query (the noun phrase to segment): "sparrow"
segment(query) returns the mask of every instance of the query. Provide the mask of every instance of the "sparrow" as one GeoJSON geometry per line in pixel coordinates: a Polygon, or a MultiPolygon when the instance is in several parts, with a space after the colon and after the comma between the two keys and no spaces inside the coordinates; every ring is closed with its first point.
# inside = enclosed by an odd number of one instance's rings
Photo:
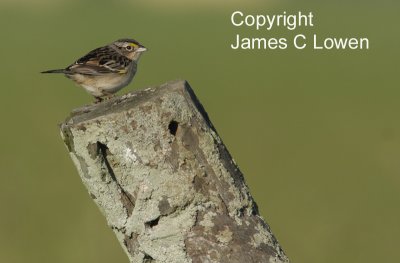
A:
{"type": "Polygon", "coordinates": [[[120,39],[105,46],[100,47],[93,50],[77,60],[74,63],[63,69],[46,70],[40,73],[58,73],[63,74],[68,78],[74,81],[77,85],[82,87],[95,98],[95,103],[101,102],[104,98],[108,98],[131,82],[136,73],[138,61],[141,56],[147,49],[137,41],[133,39],[120,39]]]}

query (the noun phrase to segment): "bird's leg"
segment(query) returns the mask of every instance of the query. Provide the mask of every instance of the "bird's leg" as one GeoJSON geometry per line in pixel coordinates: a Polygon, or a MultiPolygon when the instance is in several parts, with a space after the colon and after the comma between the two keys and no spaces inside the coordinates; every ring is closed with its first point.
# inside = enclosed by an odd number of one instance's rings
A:
{"type": "Polygon", "coordinates": [[[105,93],[104,101],[105,100],[109,100],[114,97],[114,94],[110,93],[105,93]]]}
{"type": "Polygon", "coordinates": [[[94,102],[95,104],[99,103],[103,101],[103,99],[104,98],[100,97],[95,96],[95,101],[94,102]]]}

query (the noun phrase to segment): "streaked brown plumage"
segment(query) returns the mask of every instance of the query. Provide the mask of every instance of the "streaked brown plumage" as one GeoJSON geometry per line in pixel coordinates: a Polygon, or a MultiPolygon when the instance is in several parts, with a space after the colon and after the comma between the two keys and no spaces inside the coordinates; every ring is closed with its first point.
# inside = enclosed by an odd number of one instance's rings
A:
{"type": "Polygon", "coordinates": [[[120,90],[131,82],[137,70],[137,63],[142,53],[148,49],[135,40],[131,39],[120,39],[108,45],[93,50],[79,59],[75,62],[64,69],[49,70],[41,73],[61,73],[72,80],[96,98],[96,101],[101,101],[103,97],[108,97],[120,90]]]}

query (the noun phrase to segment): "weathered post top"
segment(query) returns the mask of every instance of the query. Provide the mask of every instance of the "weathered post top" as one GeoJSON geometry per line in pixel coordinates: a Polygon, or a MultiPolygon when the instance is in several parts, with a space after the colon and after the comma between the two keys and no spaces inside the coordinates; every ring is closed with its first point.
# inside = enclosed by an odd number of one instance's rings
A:
{"type": "Polygon", "coordinates": [[[289,262],[267,224],[259,215],[256,205],[249,192],[242,174],[228,152],[210,121],[205,111],[187,82],[177,81],[135,92],[100,103],[75,110],[72,114],[61,126],[62,136],[81,177],[91,196],[103,213],[128,256],[131,262],[205,262],[232,263],[289,262]]]}

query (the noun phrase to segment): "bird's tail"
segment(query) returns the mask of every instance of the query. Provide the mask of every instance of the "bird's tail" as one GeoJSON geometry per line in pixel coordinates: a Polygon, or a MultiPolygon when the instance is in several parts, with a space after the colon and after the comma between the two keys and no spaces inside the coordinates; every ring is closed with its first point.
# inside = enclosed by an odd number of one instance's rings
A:
{"type": "Polygon", "coordinates": [[[65,73],[65,69],[57,69],[53,70],[49,70],[41,72],[42,73],[65,73]]]}

